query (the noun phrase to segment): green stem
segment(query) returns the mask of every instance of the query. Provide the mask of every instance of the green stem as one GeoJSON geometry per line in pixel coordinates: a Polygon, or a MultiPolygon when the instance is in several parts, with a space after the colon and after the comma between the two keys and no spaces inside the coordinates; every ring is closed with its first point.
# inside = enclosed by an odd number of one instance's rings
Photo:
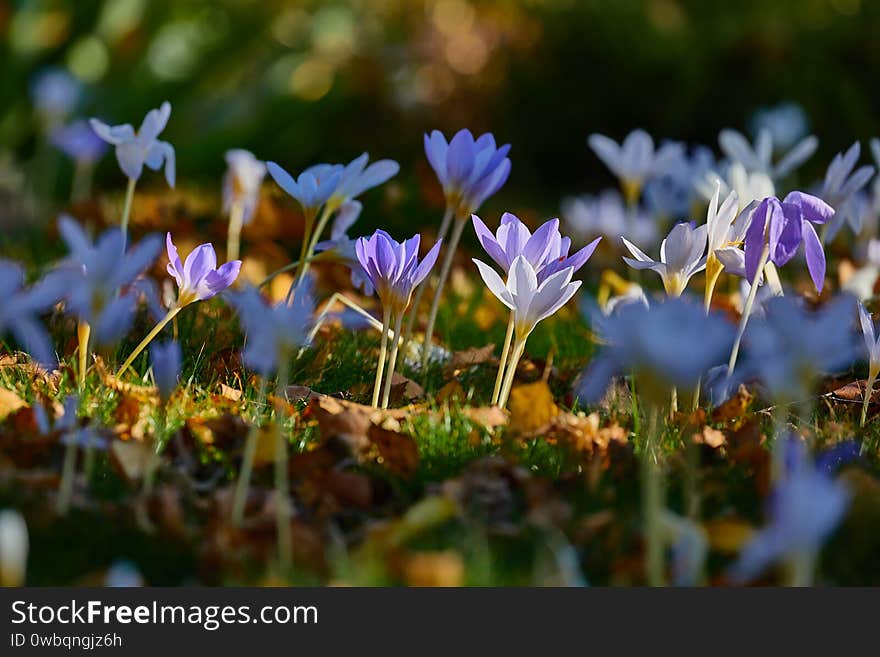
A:
{"type": "Polygon", "coordinates": [[[506,366],[509,358],[515,323],[513,310],[511,311],[505,338],[503,345],[491,401],[491,405],[497,405],[499,400],[503,380],[506,366]]]}
{"type": "Polygon", "coordinates": [[[129,178],[128,181],[121,222],[121,227],[123,234],[127,242],[128,228],[132,205],[133,197],[137,180],[133,178],[129,178]]]}
{"type": "Polygon", "coordinates": [[[662,532],[661,516],[664,503],[664,483],[659,451],[659,418],[660,412],[658,406],[652,405],[649,411],[649,424],[642,459],[642,503],[645,528],[645,569],[647,584],[653,587],[665,585],[664,546],[662,532]]]}
{"type": "Polygon", "coordinates": [[[788,571],[788,586],[793,587],[808,587],[812,586],[814,582],[817,557],[816,553],[812,550],[798,551],[790,558],[786,564],[788,571]]]}
{"type": "Polygon", "coordinates": [[[155,475],[159,464],[159,460],[163,447],[163,438],[167,424],[167,409],[164,403],[159,407],[159,421],[154,435],[154,439],[146,465],[143,486],[143,492],[145,497],[150,495],[154,487],[155,479],[155,475]]]}
{"type": "Polygon", "coordinates": [[[71,202],[79,202],[87,199],[91,193],[92,178],[94,169],[94,162],[79,159],[75,162],[71,188],[71,202]]]}
{"type": "Polygon", "coordinates": [[[516,372],[518,364],[524,352],[526,342],[526,338],[521,339],[517,338],[512,349],[512,357],[510,358],[501,391],[498,404],[499,408],[506,408],[516,372]]]}
{"type": "Polygon", "coordinates": [[[182,306],[173,306],[162,320],[160,320],[128,357],[116,374],[117,378],[121,377],[137,357],[161,331],[182,309],[182,306]]]}
{"type": "Polygon", "coordinates": [[[231,207],[230,212],[227,241],[227,250],[226,261],[229,262],[239,259],[240,245],[240,237],[243,225],[243,217],[244,205],[239,201],[235,201],[231,207]]]}
{"type": "Polygon", "coordinates": [[[382,377],[384,371],[388,342],[388,336],[390,321],[390,309],[383,309],[382,334],[380,345],[380,352],[377,367],[372,400],[371,404],[373,408],[378,408],[380,397],[382,377]]]}
{"type": "Polygon", "coordinates": [[[465,218],[456,218],[442,267],[433,299],[426,327],[421,362],[421,368],[424,373],[430,356],[430,350],[441,297],[453,263],[456,249],[466,223],[465,218]]]}
{"type": "Polygon", "coordinates": [[[290,524],[291,513],[290,508],[288,472],[288,442],[282,431],[282,421],[285,417],[286,390],[289,367],[289,358],[285,357],[281,363],[276,384],[277,409],[274,426],[275,448],[275,461],[274,474],[276,494],[276,523],[279,559],[279,563],[283,571],[289,571],[292,561],[292,538],[290,524]]]}
{"type": "Polygon", "coordinates": [[[382,398],[382,408],[387,409],[389,404],[392,381],[396,365],[400,341],[403,316],[403,311],[397,314],[395,321],[393,342],[391,348],[382,398]]]}
{"type": "MultiPolygon", "coordinates": [[[[236,527],[240,527],[244,518],[244,514],[257,446],[257,440],[260,428],[255,417],[248,433],[240,471],[234,494],[232,508],[232,524],[236,527]]],[[[261,379],[257,400],[258,405],[264,403],[266,394],[266,379],[261,379]]]]}
{"type": "MultiPolygon", "coordinates": [[[[304,212],[304,221],[305,223],[304,232],[298,264],[291,288],[292,291],[304,273],[304,269],[307,268],[306,257],[311,239],[315,221],[315,214],[316,210],[307,208],[304,212]]],[[[288,298],[292,295],[289,291],[288,298]]]]}
{"type": "Polygon", "coordinates": [[[873,392],[873,388],[877,375],[876,373],[871,373],[868,378],[862,406],[860,422],[860,427],[864,427],[866,421],[868,409],[873,392]]]}
{"type": "MultiPolygon", "coordinates": [[[[429,287],[429,279],[425,279],[418,287],[415,291],[413,298],[409,307],[412,309],[406,325],[402,342],[401,349],[406,355],[406,349],[411,339],[418,316],[418,313],[425,290],[429,287]]],[[[454,215],[452,204],[447,204],[438,234],[438,240],[444,240],[448,232],[454,215]]]]}
{"type": "Polygon", "coordinates": [[[743,311],[735,341],[732,349],[728,365],[727,375],[728,379],[732,376],[736,363],[741,342],[747,326],[748,320],[752,310],[756,296],[758,287],[758,282],[761,276],[769,255],[769,244],[764,244],[756,272],[751,283],[749,293],[743,311]]]}
{"type": "MultiPolygon", "coordinates": [[[[307,258],[310,258],[320,239],[335,210],[336,206],[328,203],[324,207],[311,238],[307,254],[307,258]]],[[[308,266],[308,260],[306,261],[306,270],[308,266]]],[[[306,274],[304,270],[303,275],[306,274]]]]}

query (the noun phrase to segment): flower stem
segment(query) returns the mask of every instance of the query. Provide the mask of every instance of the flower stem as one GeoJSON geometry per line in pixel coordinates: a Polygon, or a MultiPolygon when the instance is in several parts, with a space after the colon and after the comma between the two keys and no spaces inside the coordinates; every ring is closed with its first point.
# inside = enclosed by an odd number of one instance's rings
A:
{"type": "Polygon", "coordinates": [[[812,550],[802,550],[797,552],[788,560],[786,564],[788,572],[788,586],[793,587],[808,587],[812,586],[814,582],[817,557],[816,553],[812,550]]]}
{"type": "Polygon", "coordinates": [[[301,264],[294,279],[294,285],[304,277],[308,270],[312,253],[328,220],[332,213],[332,210],[329,205],[325,205],[316,226],[315,223],[315,210],[309,210],[310,216],[307,218],[303,244],[299,259],[301,264]]]}
{"type": "Polygon", "coordinates": [[[227,250],[226,261],[228,262],[239,259],[240,245],[240,237],[243,225],[243,217],[244,207],[241,201],[235,201],[230,210],[229,222],[227,238],[227,250]]]}
{"type": "Polygon", "coordinates": [[[393,341],[390,353],[383,394],[382,395],[382,409],[388,408],[392,381],[395,369],[400,341],[403,316],[403,311],[397,314],[395,322],[393,341]]]}
{"type": "Polygon", "coordinates": [[[128,228],[134,192],[137,180],[133,178],[129,178],[126,193],[121,221],[121,227],[124,237],[127,242],[128,228]]]}
{"type": "Polygon", "coordinates": [[[167,407],[163,402],[159,409],[159,418],[145,469],[143,485],[143,492],[145,497],[150,495],[154,487],[156,471],[159,464],[159,459],[163,446],[163,438],[167,424],[167,407]]]}
{"type": "Polygon", "coordinates": [[[161,331],[182,309],[182,306],[174,306],[171,308],[163,319],[158,322],[142,341],[134,350],[116,373],[117,378],[121,377],[137,357],[161,331]]]}
{"type": "Polygon", "coordinates": [[[89,324],[83,320],[79,320],[77,325],[78,345],[78,386],[81,395],[85,386],[86,373],[88,365],[89,343],[91,328],[89,324]]]}
{"type": "Polygon", "coordinates": [[[384,371],[388,342],[388,334],[390,322],[390,309],[383,309],[382,333],[379,358],[377,365],[376,375],[372,399],[372,408],[378,408],[380,396],[382,380],[382,376],[384,371]]]}
{"type": "Polygon", "coordinates": [[[491,405],[497,405],[499,400],[503,380],[506,366],[509,358],[515,323],[513,310],[511,311],[505,338],[502,349],[501,356],[495,382],[493,393],[491,401],[491,405]]]}
{"type": "MultiPolygon", "coordinates": [[[[298,263],[291,288],[292,290],[305,272],[303,270],[307,267],[306,256],[308,251],[315,222],[315,209],[306,209],[304,212],[304,220],[305,224],[302,244],[300,254],[297,263],[298,263]]],[[[291,297],[289,292],[288,297],[291,297]]]]}
{"type": "Polygon", "coordinates": [[[660,410],[656,405],[652,405],[649,411],[649,421],[642,459],[642,504],[645,527],[645,569],[646,579],[649,586],[663,586],[665,582],[664,550],[661,517],[663,507],[664,487],[662,468],[659,451],[659,422],[660,410]]]}
{"type": "MultiPolygon", "coordinates": [[[[324,207],[310,241],[307,255],[306,270],[308,266],[308,259],[314,251],[328,223],[334,212],[336,206],[333,206],[328,203],[324,207]]],[[[304,270],[303,275],[306,274],[304,270]]]]}
{"type": "Polygon", "coordinates": [[[289,359],[286,357],[282,359],[276,384],[276,414],[274,426],[275,448],[275,455],[274,474],[276,494],[276,522],[279,563],[283,571],[288,571],[292,562],[292,538],[290,524],[290,511],[288,469],[288,442],[282,431],[281,423],[285,416],[286,390],[289,367],[289,359]]]}
{"type": "Polygon", "coordinates": [[[873,392],[873,388],[877,377],[877,373],[871,373],[868,378],[862,406],[860,421],[860,427],[864,427],[866,421],[868,409],[873,392]]]}
{"type": "Polygon", "coordinates": [[[732,349],[728,365],[727,375],[728,379],[732,376],[736,363],[741,342],[746,329],[748,320],[752,310],[756,296],[758,287],[758,282],[761,276],[769,255],[769,244],[764,244],[756,272],[751,283],[749,293],[743,311],[735,341],[732,349]]]}
{"type": "Polygon", "coordinates": [[[507,404],[515,376],[518,364],[523,354],[526,342],[526,338],[521,339],[517,338],[512,349],[512,354],[508,363],[498,403],[499,408],[505,408],[507,404]]]}
{"type": "MultiPolygon", "coordinates": [[[[418,316],[418,311],[425,291],[429,285],[429,280],[425,279],[418,287],[415,291],[410,306],[412,310],[408,319],[402,342],[401,349],[405,355],[408,344],[411,339],[418,316]]],[[[447,204],[438,234],[438,240],[444,240],[448,232],[454,215],[453,214],[452,204],[447,204]]]]}
{"type": "Polygon", "coordinates": [[[86,160],[80,159],[76,161],[74,168],[71,189],[71,202],[79,202],[88,198],[91,193],[92,180],[94,168],[94,163],[86,160]]]}
{"type": "MultiPolygon", "coordinates": [[[[257,438],[260,430],[255,417],[248,433],[240,471],[233,497],[232,510],[232,525],[239,528],[243,522],[244,513],[257,445],[257,438]]],[[[258,405],[264,403],[266,394],[266,380],[261,378],[260,386],[257,398],[258,405]]]]}
{"type": "Polygon", "coordinates": [[[461,237],[466,222],[465,218],[456,218],[445,256],[432,303],[426,327],[422,353],[421,366],[422,372],[426,369],[430,355],[430,350],[441,297],[453,263],[457,245],[461,237]]]}

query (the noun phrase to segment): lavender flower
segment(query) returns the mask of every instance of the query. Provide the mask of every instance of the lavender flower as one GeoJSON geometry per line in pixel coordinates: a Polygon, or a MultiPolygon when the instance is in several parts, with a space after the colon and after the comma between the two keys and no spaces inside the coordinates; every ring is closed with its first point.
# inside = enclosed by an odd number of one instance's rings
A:
{"type": "Polygon", "coordinates": [[[596,234],[615,239],[622,235],[627,235],[635,243],[655,245],[658,237],[656,223],[650,215],[640,208],[634,208],[632,212],[628,211],[619,192],[613,189],[601,192],[598,196],[584,195],[563,199],[561,208],[563,219],[567,229],[581,242],[596,234]]]}
{"type": "Polygon", "coordinates": [[[175,149],[167,142],[157,139],[167,124],[171,111],[171,105],[166,101],[157,109],[149,111],[142,122],[140,129],[136,133],[130,124],[111,126],[95,118],[91,119],[91,124],[96,134],[108,143],[116,147],[116,156],[121,169],[130,180],[137,181],[141,176],[144,165],[153,170],[158,170],[164,165],[165,176],[169,186],[175,187],[175,149]]]}
{"type": "Polygon", "coordinates": [[[843,519],[852,498],[849,490],[822,467],[816,467],[800,437],[783,437],[784,470],[780,479],[771,492],[768,511],[769,523],[764,529],[757,533],[741,552],[738,559],[729,572],[729,577],[736,583],[746,583],[762,573],[770,564],[782,560],[787,562],[791,571],[791,584],[802,586],[812,584],[817,556],[823,543],[843,519]]]}
{"type": "Polygon", "coordinates": [[[107,143],[97,135],[86,120],[77,120],[65,126],[61,126],[53,130],[50,135],[50,141],[70,158],[79,162],[95,163],[105,154],[108,147],[107,143]]]}
{"type": "Polygon", "coordinates": [[[860,143],[856,142],[844,153],[838,153],[828,167],[819,196],[836,210],[827,225],[825,241],[832,241],[844,223],[848,223],[856,235],[861,231],[863,214],[857,210],[856,196],[869,182],[875,171],[872,165],[865,165],[855,169],[860,153],[860,143]]]}
{"type": "Polygon", "coordinates": [[[175,341],[169,341],[164,343],[156,343],[150,348],[151,363],[153,375],[160,399],[163,403],[167,403],[177,386],[181,370],[182,353],[179,343],[175,341]]]}
{"type": "Polygon", "coordinates": [[[532,234],[528,227],[513,214],[505,212],[502,216],[495,235],[476,214],[471,216],[475,232],[479,241],[492,260],[505,272],[509,271],[513,261],[518,256],[522,255],[537,272],[543,269],[550,258],[554,240],[558,244],[561,239],[558,228],[559,224],[558,219],[553,219],[543,224],[532,234]]]}
{"type": "Polygon", "coordinates": [[[256,288],[249,287],[239,292],[230,293],[229,300],[236,309],[241,323],[247,335],[247,342],[242,354],[245,364],[265,377],[279,370],[288,359],[300,348],[308,345],[314,307],[314,298],[306,277],[298,287],[290,305],[284,301],[270,306],[256,288]]]}
{"type": "Polygon", "coordinates": [[[864,395],[860,426],[864,426],[866,419],[868,407],[872,396],[874,384],[880,372],[880,340],[876,335],[874,323],[870,314],[860,301],[858,307],[860,323],[865,343],[869,370],[866,388],[864,395]]]}
{"type": "Polygon", "coordinates": [[[823,286],[826,266],[825,254],[813,224],[824,224],[834,214],[833,208],[817,197],[801,192],[790,192],[782,202],[775,197],[765,198],[756,208],[745,236],[745,266],[748,279],[752,281],[768,260],[781,267],[794,256],[803,241],[808,269],[817,290],[821,292],[823,286]]]}
{"type": "Polygon", "coordinates": [[[82,86],[79,80],[63,69],[57,68],[49,68],[39,73],[34,79],[31,89],[32,100],[36,108],[46,119],[51,125],[61,121],[74,110],[82,95],[82,86]]]}
{"type": "Polygon", "coordinates": [[[676,297],[682,294],[692,276],[705,268],[706,262],[704,255],[706,248],[708,227],[704,225],[695,228],[689,223],[680,223],[673,227],[668,236],[660,243],[660,261],[654,261],[637,247],[621,236],[622,241],[634,258],[623,257],[627,264],[637,270],[650,269],[660,275],[665,289],[668,296],[676,297]]]}
{"type": "Polygon", "coordinates": [[[66,297],[69,310],[81,320],[91,326],[91,332],[98,344],[111,344],[123,336],[130,328],[134,318],[136,296],[129,291],[124,291],[155,259],[161,247],[159,239],[154,236],[147,237],[129,250],[125,251],[125,237],[119,229],[108,229],[93,243],[77,222],[67,215],[59,218],[59,233],[70,250],[70,256],[54,276],[66,283],[66,297]]]}
{"type": "Polygon", "coordinates": [[[738,162],[749,172],[760,172],[768,176],[773,180],[778,180],[785,177],[796,169],[808,159],[814,153],[818,146],[818,141],[816,137],[811,135],[801,140],[779,159],[775,165],[772,161],[774,152],[773,135],[767,128],[759,131],[754,146],[739,132],[731,129],[723,129],[719,135],[719,145],[726,156],[733,162],[738,162]]]}
{"type": "Polygon", "coordinates": [[[463,218],[478,210],[485,200],[496,193],[505,184],[510,172],[511,164],[507,155],[510,149],[509,143],[497,148],[494,136],[490,133],[486,133],[475,139],[469,130],[463,129],[456,133],[448,143],[442,133],[436,130],[424,135],[424,146],[426,155],[442,186],[447,202],[447,207],[451,208],[456,216],[463,218]]]}
{"type": "Polygon", "coordinates": [[[242,149],[231,149],[226,152],[225,157],[228,168],[223,179],[223,210],[230,214],[236,207],[241,214],[240,220],[243,225],[249,223],[256,209],[259,199],[260,187],[267,171],[266,164],[258,159],[249,151],[242,149]]]}
{"type": "Polygon", "coordinates": [[[382,394],[382,407],[386,409],[390,396],[390,389],[400,343],[403,315],[410,303],[413,291],[429,274],[439,254],[440,240],[435,244],[419,264],[418,259],[420,236],[416,235],[402,243],[398,243],[384,231],[378,229],[371,237],[358,239],[355,247],[357,258],[369,278],[383,305],[382,339],[372,402],[373,407],[378,406],[386,353],[389,328],[393,320],[394,326],[392,350],[388,357],[388,373],[382,394]]]}
{"type": "Polygon", "coordinates": [[[634,205],[638,198],[646,181],[660,174],[677,158],[681,157],[684,148],[679,144],[667,143],[655,150],[653,139],[644,130],[633,130],[620,145],[604,135],[593,133],[588,140],[589,146],[618,179],[628,204],[634,205]]]}
{"type": "Polygon", "coordinates": [[[239,275],[241,264],[240,260],[225,263],[218,268],[216,254],[213,246],[208,243],[197,246],[187,257],[185,263],[182,263],[169,231],[166,236],[166,248],[169,261],[167,268],[168,274],[174,278],[178,286],[178,298],[176,305],[181,308],[194,302],[208,299],[232,285],[239,275]]]}
{"type": "Polygon", "coordinates": [[[759,134],[763,131],[769,132],[773,145],[783,150],[792,148],[796,143],[807,135],[809,124],[806,113],[802,107],[792,102],[783,102],[775,106],[758,108],[754,113],[750,123],[750,129],[753,134],[759,134]]]}
{"type": "Polygon", "coordinates": [[[302,172],[298,179],[294,179],[289,173],[276,163],[269,161],[267,167],[270,175],[281,188],[300,203],[305,213],[314,215],[320,207],[326,203],[336,191],[345,168],[340,165],[320,164],[310,167],[302,172]]]}
{"type": "Polygon", "coordinates": [[[344,167],[336,189],[328,201],[329,205],[335,209],[346,203],[355,199],[368,190],[384,183],[399,172],[399,165],[396,161],[388,159],[379,160],[367,166],[369,159],[368,153],[364,153],[344,167]]]}
{"type": "Polygon", "coordinates": [[[50,276],[28,290],[24,286],[24,272],[19,264],[8,260],[0,259],[0,298],[4,299],[0,311],[0,333],[10,332],[32,356],[36,361],[48,365],[55,361],[54,353],[47,333],[36,317],[50,308],[61,297],[64,288],[60,278],[50,276]]]}
{"type": "Polygon", "coordinates": [[[668,400],[670,391],[673,387],[692,389],[708,369],[722,362],[733,341],[733,329],[718,313],[706,313],[702,308],[679,298],[668,298],[649,307],[639,303],[625,304],[609,317],[594,316],[594,329],[607,342],[581,377],[577,386],[577,393],[582,400],[589,402],[598,401],[605,392],[614,376],[635,373],[641,393],[654,404],[661,404],[668,400]]]}
{"type": "Polygon", "coordinates": [[[775,297],[765,304],[765,316],[749,325],[745,338],[746,354],[741,375],[743,379],[756,378],[762,382],[775,400],[796,401],[807,397],[817,377],[849,367],[858,356],[856,337],[852,330],[853,298],[840,295],[824,308],[815,312],[807,311],[799,300],[787,297],[775,297]]]}

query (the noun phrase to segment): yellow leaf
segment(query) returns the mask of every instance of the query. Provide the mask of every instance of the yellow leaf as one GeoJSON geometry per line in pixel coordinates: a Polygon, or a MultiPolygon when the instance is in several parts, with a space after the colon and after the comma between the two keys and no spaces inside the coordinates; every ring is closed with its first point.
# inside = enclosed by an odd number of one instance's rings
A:
{"type": "Polygon", "coordinates": [[[18,394],[10,390],[4,388],[0,388],[0,420],[4,419],[12,413],[28,406],[26,402],[18,396],[18,394]]]}
{"type": "Polygon", "coordinates": [[[511,391],[508,405],[511,417],[509,426],[511,431],[515,433],[529,433],[537,431],[549,425],[559,414],[559,409],[555,403],[548,385],[542,381],[516,386],[511,391]]]}

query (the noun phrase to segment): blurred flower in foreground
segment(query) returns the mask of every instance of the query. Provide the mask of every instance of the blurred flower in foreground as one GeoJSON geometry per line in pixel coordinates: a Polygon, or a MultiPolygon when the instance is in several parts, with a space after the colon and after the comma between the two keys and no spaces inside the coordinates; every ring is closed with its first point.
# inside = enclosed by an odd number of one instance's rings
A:
{"type": "Polygon", "coordinates": [[[817,558],[822,545],[842,520],[850,504],[851,495],[847,488],[824,469],[814,463],[802,439],[790,435],[777,438],[783,442],[783,471],[778,482],[770,493],[768,515],[769,523],[745,547],[728,573],[733,582],[743,584],[755,578],[774,562],[784,561],[788,568],[788,583],[795,586],[810,586],[814,581],[817,558]]]}
{"type": "Polygon", "coordinates": [[[31,88],[31,95],[35,108],[50,126],[60,123],[74,110],[82,95],[82,85],[78,79],[62,68],[50,68],[42,71],[34,78],[31,88]]]}
{"type": "Polygon", "coordinates": [[[62,296],[64,289],[62,281],[56,277],[50,275],[29,289],[24,287],[25,278],[23,268],[16,262],[0,259],[0,297],[3,301],[0,311],[0,334],[10,332],[33,359],[48,366],[56,361],[49,336],[36,316],[46,311],[62,296]]]}
{"type": "Polygon", "coordinates": [[[766,129],[759,130],[754,147],[743,134],[733,129],[724,129],[719,134],[719,145],[724,154],[733,162],[741,164],[748,173],[761,172],[774,181],[785,177],[804,163],[818,148],[818,139],[812,135],[804,138],[795,145],[773,165],[774,146],[772,133],[766,129]]]}
{"type": "Polygon", "coordinates": [[[714,312],[706,314],[700,306],[680,298],[667,298],[648,307],[641,303],[624,304],[612,315],[605,317],[598,314],[592,318],[594,329],[605,343],[600,349],[598,356],[581,376],[576,392],[582,401],[591,402],[600,400],[614,376],[634,373],[638,383],[640,395],[654,403],[666,403],[672,388],[692,389],[707,370],[723,361],[733,341],[733,329],[722,316],[714,312]]]}
{"type": "Polygon", "coordinates": [[[403,316],[410,303],[413,291],[429,274],[437,259],[441,242],[435,244],[419,264],[418,257],[420,238],[418,234],[399,244],[385,231],[377,230],[370,238],[358,238],[356,245],[356,255],[382,302],[383,314],[381,348],[372,401],[374,407],[378,406],[381,383],[385,361],[389,329],[393,320],[394,325],[392,349],[388,358],[388,371],[382,395],[382,407],[387,408],[390,395],[390,389],[400,342],[403,316]]]}
{"type": "Polygon", "coordinates": [[[243,225],[249,223],[259,203],[260,189],[267,170],[265,163],[259,160],[249,151],[242,149],[233,149],[226,152],[225,157],[228,167],[223,179],[223,210],[229,214],[229,223],[227,239],[227,261],[237,260],[239,256],[240,233],[243,225]]]}
{"type": "Polygon", "coordinates": [[[807,135],[809,128],[809,122],[805,110],[799,105],[793,102],[783,102],[771,107],[760,107],[754,111],[750,124],[750,130],[755,136],[766,130],[770,134],[774,147],[782,150],[786,150],[794,147],[796,143],[807,135]]]}
{"type": "Polygon", "coordinates": [[[0,512],[0,587],[15,587],[22,586],[25,582],[29,549],[29,539],[27,525],[22,515],[17,510],[5,509],[0,512]]]}
{"type": "Polygon", "coordinates": [[[588,139],[589,146],[618,179],[627,203],[631,206],[636,203],[646,182],[651,178],[661,174],[677,158],[683,155],[683,146],[676,143],[665,143],[660,148],[655,150],[653,139],[644,130],[633,130],[620,145],[609,137],[599,134],[591,134],[588,139]]]}
{"type": "Polygon", "coordinates": [[[706,249],[708,228],[705,224],[695,228],[690,223],[680,223],[673,227],[668,236],[660,244],[660,261],[653,260],[625,238],[621,237],[624,244],[634,258],[623,257],[624,261],[636,270],[651,269],[661,277],[667,296],[678,297],[683,293],[691,277],[705,268],[707,260],[704,256],[706,249]]]}
{"type": "Polygon", "coordinates": [[[58,148],[73,160],[93,163],[98,161],[108,149],[108,144],[98,136],[86,120],[77,120],[65,126],[61,126],[53,130],[50,135],[50,141],[58,148]]]}
{"type": "Polygon", "coordinates": [[[745,336],[746,356],[742,365],[742,379],[757,378],[766,386],[772,398],[777,401],[798,401],[812,394],[812,388],[819,376],[833,373],[849,367],[858,356],[856,336],[852,327],[854,299],[848,296],[839,296],[822,309],[812,312],[806,309],[800,299],[785,296],[772,298],[765,305],[765,316],[751,323],[745,336]]]}
{"type": "Polygon", "coordinates": [[[153,375],[160,399],[163,403],[167,403],[177,385],[181,370],[182,353],[179,342],[169,341],[162,343],[156,343],[150,348],[151,363],[153,375]]]}
{"type": "Polygon", "coordinates": [[[819,196],[836,210],[828,222],[824,238],[825,243],[832,241],[844,223],[848,223],[856,235],[861,231],[863,214],[859,210],[855,197],[869,182],[875,171],[872,165],[864,165],[855,170],[860,154],[860,143],[856,142],[844,153],[838,153],[828,167],[819,196]]]}

